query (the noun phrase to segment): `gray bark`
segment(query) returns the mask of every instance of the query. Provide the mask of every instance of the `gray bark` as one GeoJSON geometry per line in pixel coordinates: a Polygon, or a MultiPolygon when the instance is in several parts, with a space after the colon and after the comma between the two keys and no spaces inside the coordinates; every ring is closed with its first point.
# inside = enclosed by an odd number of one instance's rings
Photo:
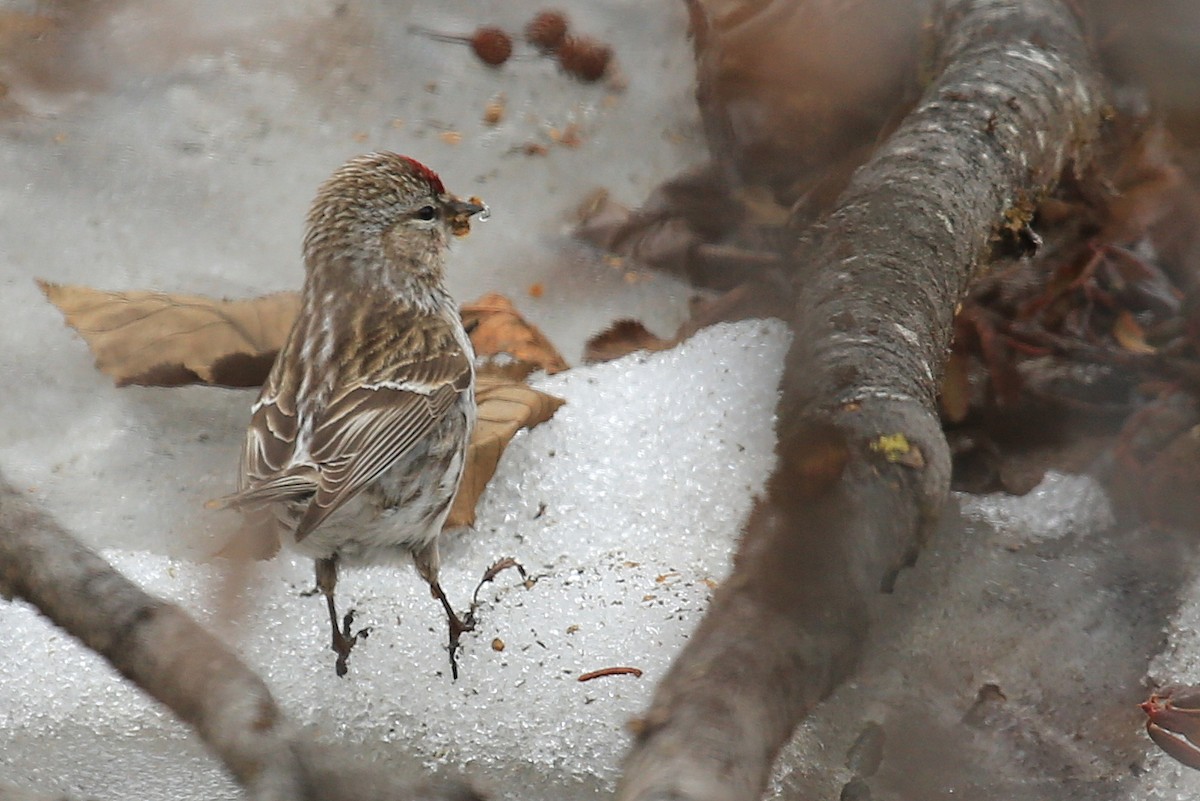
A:
{"type": "Polygon", "coordinates": [[[916,108],[852,179],[830,216],[789,256],[797,278],[793,347],[788,357],[779,412],[779,467],[746,527],[732,578],[717,591],[707,616],[658,688],[627,760],[619,798],[731,801],[756,798],[764,789],[774,758],[800,719],[854,669],[867,628],[869,602],[915,554],[948,493],[950,461],[934,402],[955,309],[1000,232],[1021,228],[1036,203],[1069,164],[1086,159],[1088,143],[1098,134],[1103,92],[1077,20],[1066,3],[1055,0],[951,0],[938,11],[938,68],[916,108]]]}

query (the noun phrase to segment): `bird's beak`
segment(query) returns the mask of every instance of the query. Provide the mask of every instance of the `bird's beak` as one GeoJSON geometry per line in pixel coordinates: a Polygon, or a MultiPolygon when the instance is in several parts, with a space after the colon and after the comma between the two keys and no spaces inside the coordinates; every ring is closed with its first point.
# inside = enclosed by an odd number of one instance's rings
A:
{"type": "Polygon", "coordinates": [[[451,197],[445,204],[447,215],[452,233],[457,236],[466,236],[470,231],[470,218],[478,214],[481,221],[488,218],[489,210],[487,205],[478,197],[472,197],[467,200],[451,197]]]}

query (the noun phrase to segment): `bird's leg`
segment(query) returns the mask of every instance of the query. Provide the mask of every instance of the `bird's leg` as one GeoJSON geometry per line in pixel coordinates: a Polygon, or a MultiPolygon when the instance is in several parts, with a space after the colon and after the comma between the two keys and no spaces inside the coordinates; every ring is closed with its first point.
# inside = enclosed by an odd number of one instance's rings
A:
{"type": "Polygon", "coordinates": [[[368,629],[362,629],[356,633],[350,633],[355,613],[352,609],[342,619],[340,627],[334,598],[334,592],[337,581],[337,556],[326,559],[317,559],[315,563],[317,589],[325,596],[331,624],[332,636],[331,648],[337,655],[335,670],[339,677],[346,675],[348,671],[347,663],[348,657],[359,636],[366,636],[368,629]]]}
{"type": "Polygon", "coordinates": [[[466,619],[459,618],[451,606],[437,579],[429,583],[433,597],[440,601],[448,617],[449,637],[449,650],[452,678],[456,680],[458,676],[458,671],[456,657],[460,644],[460,637],[465,632],[474,631],[475,625],[472,615],[468,614],[466,619]]]}
{"type": "Polygon", "coordinates": [[[474,631],[475,623],[472,614],[468,614],[465,619],[459,617],[454,611],[440,585],[438,574],[440,562],[436,538],[432,543],[413,555],[414,564],[421,577],[429,584],[432,596],[440,602],[448,618],[449,641],[448,645],[452,676],[455,680],[459,677],[456,658],[463,632],[474,631]]]}

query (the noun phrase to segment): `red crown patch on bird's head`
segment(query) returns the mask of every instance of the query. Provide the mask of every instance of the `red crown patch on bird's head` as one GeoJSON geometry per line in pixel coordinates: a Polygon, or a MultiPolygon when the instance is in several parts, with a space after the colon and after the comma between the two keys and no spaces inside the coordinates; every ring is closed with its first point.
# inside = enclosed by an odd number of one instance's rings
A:
{"type": "Polygon", "coordinates": [[[401,159],[408,163],[414,172],[429,183],[436,193],[440,195],[445,193],[445,188],[438,174],[425,165],[410,157],[406,156],[400,156],[401,159]]]}

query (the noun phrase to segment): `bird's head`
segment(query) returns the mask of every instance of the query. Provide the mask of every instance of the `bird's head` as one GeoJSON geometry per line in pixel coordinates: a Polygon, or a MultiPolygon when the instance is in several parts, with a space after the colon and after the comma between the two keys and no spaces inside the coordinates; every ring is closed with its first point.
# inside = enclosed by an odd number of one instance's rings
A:
{"type": "Polygon", "coordinates": [[[439,281],[450,235],[462,236],[469,232],[470,218],[488,210],[479,199],[462,200],[447,192],[437,173],[414,159],[389,152],[379,152],[353,158],[336,171],[319,189],[308,216],[304,250],[309,275],[321,270],[349,272],[354,279],[377,282],[398,271],[439,281]]]}

